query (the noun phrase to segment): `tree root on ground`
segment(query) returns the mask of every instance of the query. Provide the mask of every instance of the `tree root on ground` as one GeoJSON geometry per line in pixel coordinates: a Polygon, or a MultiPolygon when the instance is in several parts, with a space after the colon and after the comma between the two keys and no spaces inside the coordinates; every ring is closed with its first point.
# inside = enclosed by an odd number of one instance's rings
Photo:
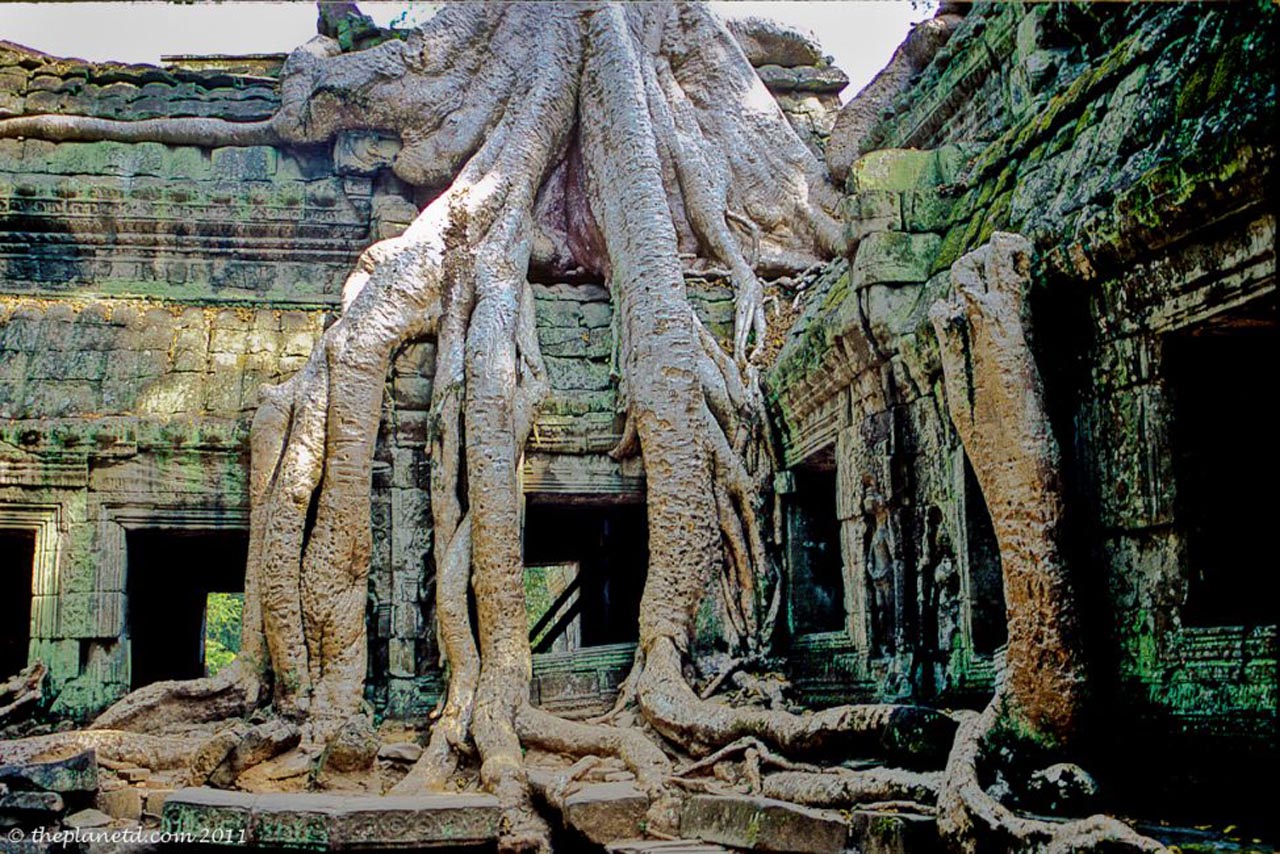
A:
{"type": "Polygon", "coordinates": [[[4,726],[26,716],[41,703],[44,697],[43,685],[48,673],[48,667],[41,661],[35,661],[0,685],[0,726],[4,726]]]}
{"type": "Polygon", "coordinates": [[[1062,854],[1103,850],[1119,852],[1159,852],[1168,850],[1162,844],[1138,833],[1120,820],[1103,815],[1063,822],[1052,822],[1019,816],[987,793],[979,782],[979,768],[983,759],[983,742],[1000,721],[1004,698],[998,694],[981,715],[972,717],[961,725],[949,758],[938,795],[937,811],[939,832],[953,850],[967,854],[992,849],[989,845],[1013,852],[1040,852],[1062,854]]]}

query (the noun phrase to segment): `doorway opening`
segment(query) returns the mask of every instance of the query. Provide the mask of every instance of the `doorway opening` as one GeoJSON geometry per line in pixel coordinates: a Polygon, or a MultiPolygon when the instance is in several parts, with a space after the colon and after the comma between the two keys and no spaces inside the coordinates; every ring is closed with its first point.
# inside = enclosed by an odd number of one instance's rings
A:
{"type": "Polygon", "coordinates": [[[845,589],[840,541],[840,525],[836,508],[837,483],[835,469],[795,468],[794,493],[788,497],[787,522],[788,562],[790,566],[790,608],[792,632],[797,635],[838,631],[846,626],[845,589]]]}
{"type": "Polygon", "coordinates": [[[0,681],[15,674],[26,666],[30,639],[30,626],[36,541],[36,531],[29,529],[0,529],[0,602],[5,602],[6,618],[0,621],[0,681]]]}
{"type": "Polygon", "coordinates": [[[1258,582],[1272,567],[1273,488],[1280,473],[1280,448],[1273,437],[1273,401],[1264,381],[1279,354],[1275,297],[1241,308],[1166,337],[1164,344],[1163,370],[1172,401],[1172,436],[1176,490],[1175,519],[1186,541],[1189,573],[1184,622],[1197,627],[1272,624],[1278,619],[1273,597],[1259,594],[1258,582]]]}
{"type": "Polygon", "coordinates": [[[970,630],[973,653],[989,656],[1007,642],[1007,623],[1001,555],[989,510],[969,459],[964,455],[964,506],[970,630]]]}
{"type": "MultiPolygon", "coordinates": [[[[241,530],[177,530],[129,530],[126,542],[128,558],[127,615],[131,654],[131,688],[136,689],[158,681],[195,679],[207,675],[208,665],[225,666],[225,651],[209,645],[215,654],[206,662],[206,633],[209,625],[224,629],[231,610],[238,614],[234,600],[212,594],[243,594],[249,535],[241,530]]],[[[214,635],[222,646],[231,642],[234,632],[215,629],[214,635]]]]}
{"type": "Polygon", "coordinates": [[[527,502],[524,526],[524,555],[531,641],[535,652],[568,651],[579,648],[637,641],[639,610],[647,572],[648,540],[646,509],[643,504],[597,503],[588,499],[572,501],[561,495],[544,498],[532,493],[527,502]]]}

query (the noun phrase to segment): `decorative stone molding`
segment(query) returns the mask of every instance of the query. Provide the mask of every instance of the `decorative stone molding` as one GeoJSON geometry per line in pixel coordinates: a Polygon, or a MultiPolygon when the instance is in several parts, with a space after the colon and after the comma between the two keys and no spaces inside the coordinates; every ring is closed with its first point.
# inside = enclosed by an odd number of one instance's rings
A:
{"type": "Polygon", "coordinates": [[[62,550],[61,535],[61,504],[0,504],[0,530],[22,530],[35,532],[34,561],[32,569],[32,601],[29,636],[32,640],[30,649],[35,650],[35,639],[58,637],[59,560],[62,550]]]}

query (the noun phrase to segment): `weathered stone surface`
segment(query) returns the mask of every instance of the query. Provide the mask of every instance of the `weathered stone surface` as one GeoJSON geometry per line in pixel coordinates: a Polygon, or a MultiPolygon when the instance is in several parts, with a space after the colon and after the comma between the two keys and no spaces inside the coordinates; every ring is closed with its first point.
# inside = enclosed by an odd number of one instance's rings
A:
{"type": "Polygon", "coordinates": [[[771,19],[758,17],[728,19],[725,24],[753,66],[775,65],[787,67],[816,65],[824,61],[821,47],[813,33],[771,19]]]}
{"type": "Polygon", "coordinates": [[[63,819],[64,826],[74,829],[88,829],[108,826],[112,822],[112,817],[97,809],[89,808],[69,815],[63,819]]]}
{"type": "Polygon", "coordinates": [[[164,804],[174,790],[170,788],[149,788],[143,790],[144,802],[143,811],[146,816],[158,818],[162,815],[164,804]]]}
{"type": "Polygon", "coordinates": [[[65,806],[62,796],[56,792],[36,791],[12,791],[0,795],[0,826],[9,826],[15,824],[41,823],[49,820],[58,813],[62,812],[65,806]]]}
{"type": "Polygon", "coordinates": [[[100,791],[95,801],[96,808],[115,819],[139,820],[142,816],[144,803],[143,790],[133,786],[126,786],[108,791],[104,790],[100,791]]]}
{"type": "Polygon", "coordinates": [[[855,244],[871,233],[881,231],[897,231],[903,228],[902,193],[886,190],[868,190],[846,197],[845,204],[846,217],[845,232],[851,244],[855,244]]]}
{"type": "Polygon", "coordinates": [[[233,840],[243,838],[251,844],[322,850],[463,846],[483,844],[496,839],[499,812],[496,798],[486,795],[434,795],[411,797],[346,796],[317,794],[261,795],[205,789],[184,789],[173,793],[165,803],[162,827],[169,832],[199,832],[203,829],[221,829],[233,840]]]}
{"type": "Polygon", "coordinates": [[[400,742],[383,745],[377,753],[378,758],[405,763],[413,763],[422,755],[422,748],[417,744],[410,742],[400,742]]]}
{"type": "Polygon", "coordinates": [[[608,782],[584,785],[564,799],[563,816],[565,823],[581,833],[594,843],[604,845],[623,839],[636,838],[643,834],[645,817],[649,806],[648,798],[631,782],[608,782]]]}
{"type": "Polygon", "coordinates": [[[373,176],[379,169],[389,168],[401,147],[399,140],[373,133],[352,131],[338,133],[335,139],[333,152],[334,168],[339,175],[373,176]]]}
{"type": "Polygon", "coordinates": [[[559,390],[571,390],[602,391],[610,388],[612,383],[608,363],[593,362],[582,359],[564,359],[547,355],[545,360],[550,381],[553,388],[559,390]]]}
{"type": "Polygon", "coordinates": [[[857,194],[875,190],[900,192],[933,186],[939,181],[937,156],[933,151],[908,149],[883,149],[870,152],[860,158],[853,164],[849,180],[850,193],[857,194]]]}
{"type": "Polygon", "coordinates": [[[410,201],[398,195],[386,194],[373,197],[371,204],[371,229],[377,239],[386,239],[400,235],[417,216],[419,212],[417,206],[410,201]]]}
{"type": "Polygon", "coordinates": [[[1079,766],[1071,763],[1058,763],[1033,773],[1027,783],[1026,808],[1035,812],[1053,815],[1081,815],[1088,811],[1100,790],[1092,775],[1079,766]]]}
{"type": "Polygon", "coordinates": [[[850,814],[850,841],[861,854],[941,854],[943,849],[933,817],[908,813],[866,810],[853,810],[850,814]]]}
{"type": "Polygon", "coordinates": [[[867,235],[860,244],[851,268],[851,280],[854,287],[859,288],[878,283],[922,283],[929,278],[931,267],[943,240],[935,234],[910,234],[903,232],[882,231],[867,235]]]}
{"type": "Polygon", "coordinates": [[[847,75],[839,69],[832,66],[824,67],[796,67],[786,68],[775,65],[765,65],[756,69],[762,81],[772,90],[824,93],[838,93],[846,87],[849,81],[847,75]]]}
{"type": "Polygon", "coordinates": [[[362,716],[355,716],[348,720],[329,743],[321,760],[321,768],[339,772],[348,772],[368,769],[374,764],[379,748],[377,735],[368,719],[362,716]]]}
{"type": "Polygon", "coordinates": [[[697,795],[687,802],[681,815],[680,829],[682,835],[744,849],[777,852],[805,852],[809,854],[833,854],[844,850],[848,836],[848,825],[834,813],[799,806],[787,802],[758,797],[697,795]]]}
{"type": "Polygon", "coordinates": [[[31,788],[60,793],[88,793],[97,790],[99,782],[96,755],[92,749],[64,759],[17,764],[0,765],[0,782],[14,788],[31,788]]]}

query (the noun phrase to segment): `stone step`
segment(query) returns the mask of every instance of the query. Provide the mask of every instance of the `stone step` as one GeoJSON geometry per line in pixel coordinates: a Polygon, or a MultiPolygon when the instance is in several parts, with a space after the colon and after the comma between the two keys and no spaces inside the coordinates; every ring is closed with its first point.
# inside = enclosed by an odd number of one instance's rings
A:
{"type": "Polygon", "coordinates": [[[753,851],[784,852],[788,854],[839,854],[845,850],[849,837],[849,825],[835,812],[815,809],[769,798],[746,796],[697,795],[687,801],[682,811],[680,831],[683,836],[753,851]]]}
{"type": "Polygon", "coordinates": [[[855,809],[850,815],[851,832],[850,839],[861,854],[939,854],[944,850],[938,834],[935,817],[931,816],[904,812],[855,809]]]}
{"type": "Polygon", "coordinates": [[[484,794],[401,796],[356,796],[329,794],[258,794],[202,788],[188,788],[175,791],[163,802],[162,829],[174,833],[189,833],[206,842],[234,846],[284,847],[316,851],[417,849],[483,845],[496,839],[499,819],[498,799],[484,794]]]}
{"type": "Polygon", "coordinates": [[[648,798],[632,782],[620,782],[586,784],[564,799],[563,812],[564,822],[581,833],[592,842],[604,845],[620,839],[636,838],[642,833],[649,804],[648,798]]]}

